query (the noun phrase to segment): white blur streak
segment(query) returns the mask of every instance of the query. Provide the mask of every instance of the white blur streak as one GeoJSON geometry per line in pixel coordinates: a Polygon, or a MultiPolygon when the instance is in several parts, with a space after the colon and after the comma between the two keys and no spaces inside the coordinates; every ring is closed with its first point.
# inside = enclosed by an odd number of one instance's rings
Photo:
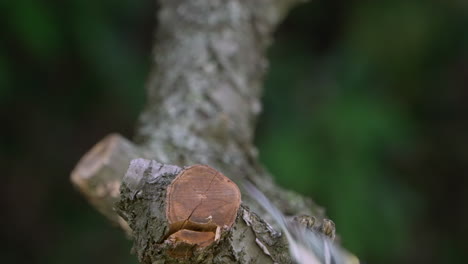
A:
{"type": "Polygon", "coordinates": [[[258,202],[275,220],[288,240],[290,253],[296,262],[300,264],[343,264],[344,262],[339,251],[332,243],[328,237],[306,228],[298,223],[296,224],[289,224],[283,215],[276,206],[273,205],[264,194],[248,181],[243,181],[243,187],[249,194],[251,196],[257,200],[258,202]]]}

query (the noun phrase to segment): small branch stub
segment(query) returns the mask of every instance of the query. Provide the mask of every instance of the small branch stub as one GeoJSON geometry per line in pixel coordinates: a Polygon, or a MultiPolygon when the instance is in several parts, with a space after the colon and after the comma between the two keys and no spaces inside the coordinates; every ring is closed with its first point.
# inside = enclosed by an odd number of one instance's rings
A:
{"type": "Polygon", "coordinates": [[[87,153],[83,156],[74,169],[71,174],[71,180],[75,187],[80,190],[89,201],[104,215],[115,224],[119,226],[130,236],[131,230],[126,222],[114,211],[113,207],[120,197],[119,189],[121,184],[122,178],[126,171],[131,160],[144,155],[134,144],[120,135],[115,133],[107,136],[99,142],[87,153]]]}

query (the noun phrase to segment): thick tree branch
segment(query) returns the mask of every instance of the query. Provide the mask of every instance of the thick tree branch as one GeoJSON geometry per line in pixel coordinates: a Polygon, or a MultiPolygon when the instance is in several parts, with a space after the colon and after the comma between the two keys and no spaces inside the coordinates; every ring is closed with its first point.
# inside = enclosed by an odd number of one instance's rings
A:
{"type": "Polygon", "coordinates": [[[285,4],[292,1],[282,1],[260,0],[254,1],[220,0],[178,1],[168,0],[162,1],[158,16],[159,25],[154,52],[154,65],[148,84],[148,102],[146,110],[141,119],[139,133],[144,141],[170,139],[172,143],[202,153],[206,152],[196,144],[190,147],[184,139],[181,143],[176,136],[170,137],[163,129],[180,128],[181,124],[185,124],[187,133],[204,132],[197,135],[200,140],[213,141],[212,136],[223,136],[228,138],[216,138],[217,145],[228,145],[229,141],[252,142],[254,121],[261,109],[259,98],[261,94],[263,76],[267,66],[265,51],[271,41],[271,33],[286,8],[285,4]]]}
{"type": "Polygon", "coordinates": [[[209,164],[236,179],[248,178],[259,185],[268,196],[277,197],[273,202],[288,214],[315,214],[320,218],[323,214],[320,208],[312,204],[310,200],[280,189],[271,182],[271,178],[257,161],[257,151],[252,143],[255,121],[261,109],[260,99],[264,74],[267,67],[266,50],[271,41],[271,34],[285,13],[296,1],[283,1],[261,0],[255,1],[221,0],[177,1],[160,1],[161,5],[158,15],[158,27],[154,51],[154,66],[147,85],[148,99],[145,111],[142,113],[137,131],[137,142],[145,149],[155,154],[152,158],[161,162],[183,165],[200,163],[209,164]]]}
{"type": "MultiPolygon", "coordinates": [[[[261,110],[262,81],[267,67],[266,50],[270,43],[273,30],[291,7],[299,1],[289,0],[258,0],[254,1],[232,0],[160,0],[157,32],[153,58],[153,65],[147,85],[148,97],[144,112],[140,116],[135,145],[117,136],[106,139],[93,148],[79,163],[72,174],[72,180],[101,212],[133,234],[135,241],[134,249],[143,263],[152,263],[167,260],[161,238],[165,236],[166,219],[158,211],[165,201],[162,195],[177,169],[161,184],[154,185],[151,174],[131,173],[132,166],[127,173],[119,206],[120,212],[129,223],[133,231],[126,227],[114,211],[112,204],[120,198],[115,191],[132,159],[143,157],[167,164],[182,166],[197,164],[207,164],[222,172],[235,182],[252,181],[286,216],[313,215],[319,227],[325,225],[323,210],[309,199],[276,186],[269,175],[257,161],[257,151],[252,142],[255,122],[261,110]]],[[[287,252],[284,236],[266,230],[273,219],[248,193],[243,192],[242,205],[231,232],[227,232],[222,241],[203,253],[197,263],[210,263],[216,259],[216,263],[288,263],[292,260],[287,252]],[[247,219],[255,219],[256,224],[248,223],[247,219]]]]}

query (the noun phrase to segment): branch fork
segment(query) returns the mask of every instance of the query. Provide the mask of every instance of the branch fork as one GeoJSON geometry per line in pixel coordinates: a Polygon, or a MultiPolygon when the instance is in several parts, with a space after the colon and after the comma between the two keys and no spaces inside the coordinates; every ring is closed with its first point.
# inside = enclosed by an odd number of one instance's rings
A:
{"type": "Polygon", "coordinates": [[[274,183],[271,176],[258,161],[253,143],[254,125],[261,108],[262,82],[267,63],[265,52],[271,41],[271,34],[290,8],[302,0],[159,0],[158,23],[152,69],[147,83],[148,99],[145,110],[141,113],[134,143],[117,134],[107,136],[82,157],[71,174],[71,180],[96,209],[135,240],[133,249],[142,263],[292,263],[286,238],[269,225],[271,218],[255,201],[255,197],[242,196],[233,181],[240,182],[247,179],[256,185],[282,213],[292,218],[298,215],[314,215],[313,220],[302,219],[302,224],[314,226],[334,238],[334,224],[324,218],[324,210],[310,199],[283,189],[274,183]],[[208,164],[231,178],[205,165],[182,168],[186,164],[208,164]]]}

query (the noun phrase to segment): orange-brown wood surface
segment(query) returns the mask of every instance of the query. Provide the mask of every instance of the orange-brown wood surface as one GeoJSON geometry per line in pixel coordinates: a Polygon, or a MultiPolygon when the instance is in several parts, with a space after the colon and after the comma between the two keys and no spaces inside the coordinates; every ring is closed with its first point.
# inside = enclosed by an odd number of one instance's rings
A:
{"type": "Polygon", "coordinates": [[[211,232],[201,232],[183,229],[183,230],[178,231],[170,236],[168,240],[176,242],[180,242],[192,244],[195,244],[201,247],[203,247],[207,246],[213,242],[215,238],[215,233],[211,232]]]}
{"type": "Polygon", "coordinates": [[[229,228],[235,220],[241,199],[241,194],[236,184],[216,170],[206,165],[194,165],[182,171],[174,180],[168,188],[167,195],[167,218],[172,229],[172,233],[182,229],[187,229],[199,231],[207,231],[214,232],[217,226],[224,228],[229,228]]]}
{"type": "Polygon", "coordinates": [[[209,245],[214,241],[215,237],[215,233],[211,232],[202,232],[194,231],[183,229],[171,235],[167,240],[175,246],[169,250],[168,254],[176,258],[184,258],[191,257],[195,245],[201,248],[205,247],[209,245]]]}

